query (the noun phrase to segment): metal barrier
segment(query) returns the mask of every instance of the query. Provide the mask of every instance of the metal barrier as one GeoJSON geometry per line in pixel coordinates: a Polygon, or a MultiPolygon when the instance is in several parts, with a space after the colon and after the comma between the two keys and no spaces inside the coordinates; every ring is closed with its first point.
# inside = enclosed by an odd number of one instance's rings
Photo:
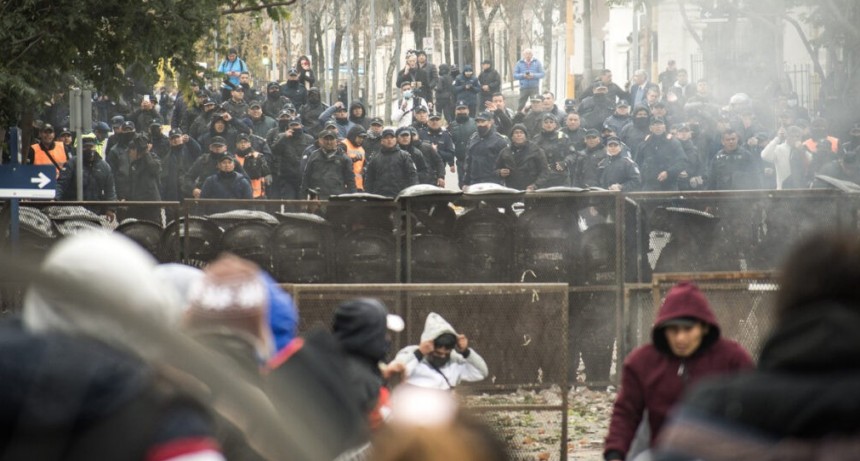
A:
{"type": "Polygon", "coordinates": [[[425,320],[430,311],[438,313],[453,325],[456,330],[468,336],[471,345],[486,361],[490,371],[489,378],[483,382],[458,385],[458,393],[465,393],[472,409],[484,413],[540,411],[538,412],[559,412],[561,433],[559,439],[561,459],[566,459],[568,367],[568,287],[564,284],[425,284],[329,285],[323,284],[283,285],[292,294],[300,312],[301,332],[316,327],[329,328],[334,310],[340,302],[357,297],[375,297],[385,302],[391,312],[401,315],[406,323],[405,331],[392,335],[393,354],[402,347],[419,343],[425,320]],[[516,391],[529,393],[534,397],[513,401],[482,395],[516,391]]]}
{"type": "Polygon", "coordinates": [[[695,282],[707,298],[720,326],[722,336],[739,342],[754,358],[758,357],[762,343],[774,326],[774,296],[778,289],[774,272],[717,272],[715,273],[677,273],[655,274],[651,285],[629,286],[626,291],[624,317],[627,330],[623,335],[625,355],[636,347],[650,342],[652,326],[658,309],[669,289],[678,282],[687,280],[695,282]]]}

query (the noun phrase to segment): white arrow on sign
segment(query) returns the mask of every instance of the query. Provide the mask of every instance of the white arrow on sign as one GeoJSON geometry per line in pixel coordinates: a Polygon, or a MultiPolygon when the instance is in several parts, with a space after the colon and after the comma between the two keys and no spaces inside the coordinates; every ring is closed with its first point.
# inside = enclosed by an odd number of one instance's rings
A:
{"type": "Polygon", "coordinates": [[[51,179],[42,172],[39,172],[39,173],[38,177],[34,177],[30,179],[31,183],[38,184],[38,187],[41,189],[48,185],[51,181],[51,179]]]}

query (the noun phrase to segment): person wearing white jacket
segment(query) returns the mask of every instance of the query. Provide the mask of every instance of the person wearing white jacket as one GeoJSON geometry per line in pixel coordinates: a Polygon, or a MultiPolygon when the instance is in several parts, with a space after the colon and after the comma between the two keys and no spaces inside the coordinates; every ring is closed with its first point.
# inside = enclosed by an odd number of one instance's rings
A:
{"type": "Polygon", "coordinates": [[[468,338],[463,334],[458,334],[450,324],[437,313],[430,313],[427,317],[419,346],[408,346],[399,351],[394,360],[395,363],[404,364],[404,377],[407,384],[421,387],[448,390],[452,390],[462,381],[479,381],[488,377],[488,368],[485,361],[477,352],[470,348],[468,338]]]}
{"type": "Polygon", "coordinates": [[[392,123],[400,127],[407,127],[412,125],[413,121],[413,113],[418,107],[429,108],[427,102],[421,97],[414,94],[412,83],[406,80],[401,87],[401,98],[394,102],[392,108],[392,123]]]}
{"type": "Polygon", "coordinates": [[[761,151],[761,159],[772,164],[775,177],[777,190],[802,187],[803,183],[808,182],[802,173],[787,183],[784,181],[793,175],[793,165],[795,170],[811,162],[811,154],[801,146],[802,134],[801,129],[795,126],[780,128],[775,138],[761,151]]]}

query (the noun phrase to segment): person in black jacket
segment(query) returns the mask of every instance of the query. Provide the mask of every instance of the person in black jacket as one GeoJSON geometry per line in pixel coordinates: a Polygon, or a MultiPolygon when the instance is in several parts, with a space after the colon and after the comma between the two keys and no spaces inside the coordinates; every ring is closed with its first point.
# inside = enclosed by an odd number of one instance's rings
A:
{"type": "MultiPolygon", "coordinates": [[[[96,142],[95,135],[90,134],[82,136],[83,184],[83,201],[113,201],[117,200],[114,184],[114,179],[109,166],[98,154],[94,149],[96,142]]],[[[77,183],[76,179],[77,163],[74,158],[66,163],[60,173],[56,186],[56,200],[63,201],[77,201],[77,183]]],[[[115,213],[113,209],[107,209],[103,211],[110,221],[115,220],[115,213]]],[[[91,209],[95,212],[102,212],[98,209],[91,209]]]]}
{"type": "Polygon", "coordinates": [[[291,68],[288,72],[288,77],[286,82],[281,87],[281,94],[285,97],[296,107],[302,107],[307,101],[308,89],[299,80],[299,72],[297,68],[291,68]]]}
{"type": "Polygon", "coordinates": [[[430,86],[430,77],[427,71],[419,67],[417,63],[417,56],[410,54],[406,58],[406,64],[402,70],[398,73],[396,82],[397,88],[402,88],[404,82],[411,82],[414,95],[423,99],[429,102],[428,94],[432,97],[432,89],[430,86]]]}
{"type": "Polygon", "coordinates": [[[334,131],[324,130],[319,135],[320,147],[309,155],[302,178],[301,197],[312,195],[322,199],[327,199],[331,196],[355,192],[356,188],[352,162],[338,147],[337,136],[334,131]]]}
{"type": "Polygon", "coordinates": [[[482,69],[478,77],[480,88],[478,107],[483,109],[485,102],[492,100],[494,94],[501,90],[501,77],[497,70],[494,69],[490,60],[484,60],[481,65],[482,69]]]}
{"type": "Polygon", "coordinates": [[[399,127],[396,132],[398,147],[403,151],[409,154],[415,166],[417,172],[419,184],[430,184],[433,178],[433,174],[431,171],[428,161],[421,150],[413,146],[412,139],[412,127],[399,127]]]}
{"type": "MultiPolygon", "coordinates": [[[[197,158],[185,176],[184,186],[186,190],[190,190],[192,198],[200,198],[204,181],[210,176],[214,174],[218,171],[218,161],[223,153],[228,152],[225,138],[217,136],[211,139],[208,152],[197,158]]],[[[244,170],[240,164],[235,161],[234,169],[244,175],[244,170]]]]}
{"type": "Polygon", "coordinates": [[[420,151],[427,165],[426,179],[422,183],[434,185],[441,187],[445,187],[445,165],[436,148],[426,141],[422,141],[415,127],[410,129],[412,140],[412,147],[420,151]]]}
{"type": "Polygon", "coordinates": [[[277,139],[272,149],[274,163],[273,167],[274,177],[274,187],[277,191],[277,198],[292,200],[298,199],[302,176],[300,165],[303,152],[314,143],[313,137],[304,132],[300,119],[289,120],[288,128],[277,139]]]}
{"type": "MultiPolygon", "coordinates": [[[[248,178],[244,175],[235,171],[235,160],[229,153],[225,152],[215,158],[217,164],[218,172],[208,177],[203,184],[200,198],[205,199],[244,199],[248,200],[252,199],[252,189],[248,178]]],[[[207,205],[206,209],[210,213],[224,212],[242,208],[240,204],[218,204],[216,205],[207,205]]]]}
{"type": "Polygon", "coordinates": [[[676,140],[667,136],[665,121],[655,117],[650,123],[650,134],[640,145],[634,159],[640,167],[643,191],[678,191],[678,176],[684,169],[686,165],[686,157],[680,143],[676,140]]]}
{"type": "Polygon", "coordinates": [[[537,186],[541,188],[563,186],[570,186],[575,177],[575,171],[571,168],[572,164],[566,160],[575,151],[568,137],[559,129],[557,116],[545,111],[542,118],[541,131],[533,137],[533,140],[543,152],[549,167],[548,173],[542,176],[537,186]]]}
{"type": "Polygon", "coordinates": [[[522,124],[515,124],[511,131],[511,145],[502,150],[497,161],[497,169],[504,182],[504,186],[520,190],[531,191],[536,189],[537,185],[548,173],[549,169],[545,155],[538,145],[533,141],[529,140],[526,127],[522,124]]]}
{"type": "Polygon", "coordinates": [[[374,194],[395,197],[405,188],[419,183],[416,168],[409,154],[403,151],[398,147],[396,134],[393,129],[383,129],[380,139],[381,148],[379,152],[370,158],[365,168],[364,181],[365,191],[374,194]]]}
{"type": "Polygon", "coordinates": [[[502,184],[502,178],[498,175],[496,164],[499,154],[508,144],[507,139],[496,132],[493,123],[493,115],[486,111],[478,114],[476,118],[477,131],[471,138],[465,164],[466,169],[463,180],[464,189],[471,185],[485,182],[502,184]]]}
{"type": "Polygon", "coordinates": [[[292,101],[282,94],[278,82],[273,81],[267,84],[266,97],[264,101],[258,101],[262,110],[263,115],[275,119],[286,104],[292,101]]]}
{"type": "Polygon", "coordinates": [[[160,188],[162,199],[168,201],[180,201],[185,198],[190,198],[192,190],[185,187],[185,177],[194,162],[202,154],[200,146],[194,139],[183,133],[181,129],[175,128],[169,132],[169,149],[159,157],[162,163],[162,174],[160,180],[160,188]]]}
{"type": "Polygon", "coordinates": [[[428,125],[428,129],[423,133],[419,133],[420,138],[429,143],[438,154],[443,162],[449,166],[452,172],[454,171],[455,159],[455,148],[452,136],[442,125],[441,119],[442,115],[438,112],[434,112],[429,116],[428,125]]]}
{"type": "MultiPolygon", "coordinates": [[[[130,161],[128,182],[128,194],[124,199],[130,201],[161,201],[159,186],[161,169],[161,163],[157,156],[151,151],[152,147],[145,134],[137,134],[128,147],[127,155],[130,161]]],[[[147,206],[145,207],[130,207],[127,216],[156,222],[160,222],[160,209],[147,206]]]]}
{"type": "Polygon", "coordinates": [[[449,123],[454,120],[454,106],[455,104],[453,83],[454,79],[450,74],[450,66],[447,64],[441,64],[439,67],[439,78],[436,88],[435,101],[437,110],[442,113],[444,117],[449,123]]]}
{"type": "Polygon", "coordinates": [[[599,186],[614,191],[634,191],[638,189],[641,181],[638,167],[632,159],[621,154],[623,149],[623,146],[619,138],[614,136],[607,139],[606,148],[606,155],[598,165],[600,177],[599,186]]]}

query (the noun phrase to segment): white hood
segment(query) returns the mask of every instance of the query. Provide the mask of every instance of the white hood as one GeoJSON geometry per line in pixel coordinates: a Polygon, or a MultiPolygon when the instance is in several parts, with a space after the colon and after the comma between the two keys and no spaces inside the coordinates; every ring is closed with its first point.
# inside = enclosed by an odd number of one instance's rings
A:
{"type": "Polygon", "coordinates": [[[429,340],[433,340],[445,333],[450,333],[458,336],[452,325],[437,313],[431,312],[428,316],[425,322],[425,326],[421,336],[421,342],[429,340]]]}
{"type": "Polygon", "coordinates": [[[154,275],[155,259],[136,244],[124,236],[99,231],[84,233],[69,237],[60,242],[49,252],[42,266],[42,273],[70,282],[79,289],[68,292],[37,280],[28,290],[24,299],[23,322],[30,331],[61,331],[73,334],[83,334],[141,352],[140,347],[152,341],[130,335],[128,326],[112,316],[100,315],[98,310],[91,307],[95,298],[103,301],[110,310],[126,309],[137,315],[146,317],[169,328],[178,326],[181,311],[173,291],[158,281],[154,275]]]}

